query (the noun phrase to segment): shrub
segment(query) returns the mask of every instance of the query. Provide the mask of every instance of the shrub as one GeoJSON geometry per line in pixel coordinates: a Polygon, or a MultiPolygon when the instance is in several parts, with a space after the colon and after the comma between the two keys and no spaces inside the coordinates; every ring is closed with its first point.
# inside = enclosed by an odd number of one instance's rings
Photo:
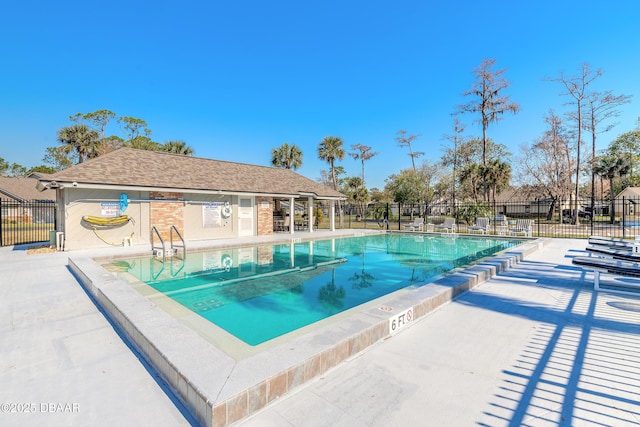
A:
{"type": "Polygon", "coordinates": [[[471,204],[460,207],[456,212],[456,219],[458,222],[463,221],[467,224],[474,224],[476,217],[491,217],[492,212],[490,207],[482,203],[474,203],[476,204],[471,204]]]}

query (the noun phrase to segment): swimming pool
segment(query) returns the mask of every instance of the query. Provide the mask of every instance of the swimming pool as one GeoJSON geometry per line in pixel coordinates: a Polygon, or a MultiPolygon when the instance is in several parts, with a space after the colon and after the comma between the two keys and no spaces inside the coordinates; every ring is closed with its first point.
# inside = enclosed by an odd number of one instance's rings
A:
{"type": "Polygon", "coordinates": [[[417,235],[387,233],[383,234],[278,244],[268,244],[251,247],[227,248],[201,252],[188,253],[185,259],[168,259],[164,262],[149,256],[117,260],[104,267],[124,273],[130,283],[140,282],[218,326],[249,345],[254,346],[401,289],[421,286],[454,269],[472,264],[479,260],[522,243],[522,239],[511,239],[417,235]]]}

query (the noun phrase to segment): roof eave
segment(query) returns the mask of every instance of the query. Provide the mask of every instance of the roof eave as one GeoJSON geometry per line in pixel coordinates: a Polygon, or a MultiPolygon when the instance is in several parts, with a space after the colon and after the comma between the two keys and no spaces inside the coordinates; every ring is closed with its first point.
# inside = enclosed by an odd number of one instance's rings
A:
{"type": "Polygon", "coordinates": [[[296,198],[311,197],[315,199],[326,200],[346,200],[346,196],[339,196],[319,195],[316,193],[305,192],[291,193],[272,193],[232,190],[210,189],[171,187],[164,187],[142,186],[102,183],[88,183],[73,181],[58,181],[47,179],[39,179],[37,186],[38,190],[42,192],[47,189],[62,189],[70,187],[80,189],[99,189],[110,190],[117,189],[120,191],[147,191],[170,192],[180,192],[219,195],[233,195],[256,196],[286,198],[296,198]]]}

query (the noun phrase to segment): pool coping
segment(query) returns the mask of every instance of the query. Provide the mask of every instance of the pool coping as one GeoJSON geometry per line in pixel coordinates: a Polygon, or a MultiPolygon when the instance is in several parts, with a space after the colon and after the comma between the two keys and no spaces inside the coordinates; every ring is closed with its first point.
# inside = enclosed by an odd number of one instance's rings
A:
{"type": "MultiPolygon", "coordinates": [[[[384,307],[367,307],[351,315],[242,360],[235,360],[138,293],[128,284],[102,268],[92,257],[69,257],[68,265],[80,282],[104,311],[169,385],[202,425],[211,426],[229,425],[263,408],[273,401],[325,372],[370,346],[388,338],[412,323],[461,294],[505,270],[548,243],[549,239],[524,239],[529,241],[465,269],[453,273],[415,289],[411,289],[385,301],[384,307]]],[[[357,231],[333,236],[337,238],[363,234],[357,231]]],[[[282,241],[292,240],[283,236],[282,241]]]]}

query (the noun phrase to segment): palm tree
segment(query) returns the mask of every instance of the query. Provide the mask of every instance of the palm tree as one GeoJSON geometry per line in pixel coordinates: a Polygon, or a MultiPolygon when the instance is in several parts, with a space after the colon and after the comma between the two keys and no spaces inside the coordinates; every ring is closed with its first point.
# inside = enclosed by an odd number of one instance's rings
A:
{"type": "MultiPolygon", "coordinates": [[[[318,156],[320,160],[324,160],[330,164],[332,182],[334,190],[338,191],[338,188],[335,170],[335,160],[343,160],[345,155],[345,151],[343,148],[343,141],[340,137],[326,136],[320,143],[318,147],[318,156]]],[[[338,207],[340,228],[343,228],[343,218],[340,199],[338,201],[338,207]]]]}
{"type": "Polygon", "coordinates": [[[476,202],[478,201],[478,184],[481,178],[481,167],[477,163],[473,163],[466,166],[460,171],[459,178],[461,184],[467,183],[471,189],[473,197],[476,202]]]}
{"type": "Polygon", "coordinates": [[[177,154],[188,156],[193,156],[194,150],[190,147],[184,141],[180,140],[170,140],[165,142],[161,147],[161,151],[177,154]]]}
{"type": "Polygon", "coordinates": [[[279,147],[272,149],[272,159],[271,161],[273,166],[288,169],[296,170],[302,166],[303,153],[297,145],[293,144],[289,144],[285,142],[279,147]]]}
{"type": "Polygon", "coordinates": [[[495,203],[495,198],[499,191],[501,191],[508,185],[511,178],[511,167],[509,164],[498,159],[491,160],[486,166],[481,167],[481,171],[484,181],[491,187],[493,200],[495,203]]]}
{"type": "Polygon", "coordinates": [[[368,200],[368,192],[364,186],[362,181],[360,177],[350,177],[346,179],[346,183],[345,187],[349,202],[354,204],[358,206],[360,217],[364,220],[366,204],[368,200]]]}
{"type": "Polygon", "coordinates": [[[99,136],[98,132],[83,124],[76,124],[60,129],[58,132],[57,138],[59,142],[65,144],[63,150],[67,153],[75,152],[78,156],[78,163],[83,163],[85,159],[96,157],[96,149],[99,143],[99,136]]]}
{"type": "Polygon", "coordinates": [[[610,186],[610,201],[611,205],[610,214],[610,223],[613,224],[615,217],[615,200],[613,180],[617,176],[623,176],[628,174],[631,169],[631,165],[626,157],[619,157],[610,154],[598,158],[594,166],[594,173],[602,177],[608,178],[610,186]]]}

